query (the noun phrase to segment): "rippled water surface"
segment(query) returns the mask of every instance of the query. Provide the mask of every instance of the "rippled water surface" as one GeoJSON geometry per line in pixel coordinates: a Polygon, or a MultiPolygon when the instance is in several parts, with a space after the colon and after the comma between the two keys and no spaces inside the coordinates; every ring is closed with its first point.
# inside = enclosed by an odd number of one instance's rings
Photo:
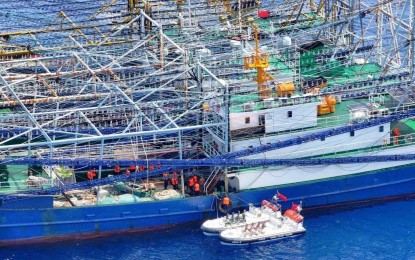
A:
{"type": "MultiPolygon", "coordinates": [[[[252,260],[265,259],[415,259],[414,253],[415,235],[415,199],[380,203],[316,210],[303,212],[307,233],[299,237],[271,243],[242,247],[233,247],[221,245],[216,237],[206,237],[199,230],[200,223],[184,225],[168,229],[130,234],[122,234],[99,238],[89,239],[79,239],[61,242],[0,247],[0,259],[29,259],[33,260],[50,259],[121,259],[190,259],[194,260],[209,259],[248,259],[252,260]]],[[[92,3],[87,0],[72,1],[70,5],[63,5],[64,1],[47,1],[43,0],[9,1],[2,0],[0,6],[3,10],[0,14],[0,29],[15,30],[25,28],[37,27],[39,23],[43,24],[55,17],[58,10],[64,9],[72,18],[75,13],[78,18],[88,17],[91,11],[99,9],[99,1],[92,3]],[[90,3],[86,8],[85,2],[90,3]]]]}
{"type": "Polygon", "coordinates": [[[80,239],[62,242],[25,245],[24,246],[0,247],[0,259],[7,259],[151,259],[247,259],[255,260],[260,259],[415,259],[415,251],[414,247],[415,235],[414,217],[415,213],[415,199],[379,203],[324,209],[303,212],[307,233],[300,237],[250,246],[239,247],[225,246],[221,245],[216,237],[205,237],[199,229],[200,223],[178,226],[174,228],[130,234],[123,234],[85,240],[80,239]]]}

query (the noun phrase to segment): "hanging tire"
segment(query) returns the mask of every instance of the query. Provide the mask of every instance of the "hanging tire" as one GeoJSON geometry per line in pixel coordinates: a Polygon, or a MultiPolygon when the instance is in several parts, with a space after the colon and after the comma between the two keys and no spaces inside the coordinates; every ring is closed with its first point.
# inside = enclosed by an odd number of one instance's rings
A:
{"type": "Polygon", "coordinates": [[[230,201],[230,203],[228,207],[228,209],[226,209],[222,202],[222,200],[217,200],[217,207],[218,211],[224,214],[226,214],[232,211],[232,201],[230,201]]]}

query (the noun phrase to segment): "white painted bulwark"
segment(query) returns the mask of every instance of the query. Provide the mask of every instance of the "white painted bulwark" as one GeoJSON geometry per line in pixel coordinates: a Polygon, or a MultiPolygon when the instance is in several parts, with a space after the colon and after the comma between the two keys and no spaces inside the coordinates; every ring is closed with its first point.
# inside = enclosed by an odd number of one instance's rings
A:
{"type": "Polygon", "coordinates": [[[318,101],[313,103],[310,103],[279,107],[254,111],[234,113],[230,113],[230,131],[260,126],[260,115],[265,116],[265,132],[269,133],[290,130],[300,129],[310,127],[317,126],[317,109],[318,101]]]}
{"type": "Polygon", "coordinates": [[[317,126],[317,107],[318,103],[307,103],[298,105],[286,106],[280,107],[268,110],[265,114],[265,132],[270,133],[291,130],[300,129],[310,127],[317,126]]]}
{"type": "MultiPolygon", "coordinates": [[[[347,133],[326,138],[323,140],[317,140],[308,142],[260,154],[253,155],[243,158],[250,159],[258,159],[265,158],[282,159],[306,157],[352,150],[384,145],[385,139],[388,144],[390,141],[390,124],[384,124],[382,129],[380,125],[364,129],[354,131],[354,133],[347,133]]],[[[292,133],[281,135],[262,137],[233,142],[231,144],[231,152],[247,149],[250,147],[255,147],[269,143],[275,143],[279,141],[282,141],[324,130],[325,129],[319,129],[311,131],[292,133]]]]}
{"type": "MultiPolygon", "coordinates": [[[[274,167],[259,169],[255,169],[228,175],[230,178],[229,182],[231,187],[241,190],[281,185],[299,183],[309,181],[313,181],[321,179],[344,176],[395,167],[415,163],[415,161],[400,161],[398,162],[383,162],[350,164],[307,166],[274,167]]],[[[411,153],[413,152],[413,147],[409,146],[383,150],[359,155],[387,155],[411,153]]]]}
{"type": "Polygon", "coordinates": [[[231,113],[230,116],[230,129],[231,131],[236,130],[249,128],[259,126],[259,111],[251,111],[251,112],[231,113]]]}

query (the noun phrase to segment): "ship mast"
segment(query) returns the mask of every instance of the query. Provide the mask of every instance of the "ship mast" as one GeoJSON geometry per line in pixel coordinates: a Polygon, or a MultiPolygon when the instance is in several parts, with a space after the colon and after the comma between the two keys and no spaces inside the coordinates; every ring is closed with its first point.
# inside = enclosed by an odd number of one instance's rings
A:
{"type": "Polygon", "coordinates": [[[242,34],[242,18],[241,9],[242,7],[241,0],[238,0],[238,17],[239,29],[239,33],[242,34]]]}
{"type": "Polygon", "coordinates": [[[257,69],[257,76],[255,79],[258,85],[258,94],[260,99],[265,99],[271,97],[271,90],[268,85],[268,81],[275,80],[271,75],[266,72],[266,68],[268,68],[270,64],[269,63],[269,57],[268,53],[262,52],[259,49],[259,39],[258,34],[259,34],[257,25],[254,25],[255,39],[254,37],[255,45],[255,53],[251,56],[244,57],[244,69],[257,69]]]}

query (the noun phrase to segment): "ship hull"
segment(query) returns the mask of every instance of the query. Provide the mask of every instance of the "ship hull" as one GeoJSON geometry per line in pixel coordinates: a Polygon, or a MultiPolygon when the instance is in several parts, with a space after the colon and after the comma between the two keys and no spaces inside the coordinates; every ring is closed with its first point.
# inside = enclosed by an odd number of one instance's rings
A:
{"type": "MultiPolygon", "coordinates": [[[[156,228],[190,222],[201,221],[208,218],[216,217],[216,204],[218,200],[214,195],[163,201],[145,202],[133,204],[110,205],[64,208],[48,208],[48,204],[52,204],[51,198],[34,198],[2,203],[0,207],[0,244],[19,243],[30,241],[57,237],[64,238],[70,238],[76,236],[91,236],[116,232],[133,231],[156,228]]],[[[282,203],[283,208],[288,208],[293,203],[303,199],[303,207],[308,208],[354,202],[410,195],[415,193],[415,165],[408,166],[366,173],[302,183],[297,183],[276,187],[261,188],[230,194],[234,211],[248,208],[246,202],[251,202],[258,206],[263,199],[270,199],[278,190],[289,198],[287,202],[282,203]]]]}

